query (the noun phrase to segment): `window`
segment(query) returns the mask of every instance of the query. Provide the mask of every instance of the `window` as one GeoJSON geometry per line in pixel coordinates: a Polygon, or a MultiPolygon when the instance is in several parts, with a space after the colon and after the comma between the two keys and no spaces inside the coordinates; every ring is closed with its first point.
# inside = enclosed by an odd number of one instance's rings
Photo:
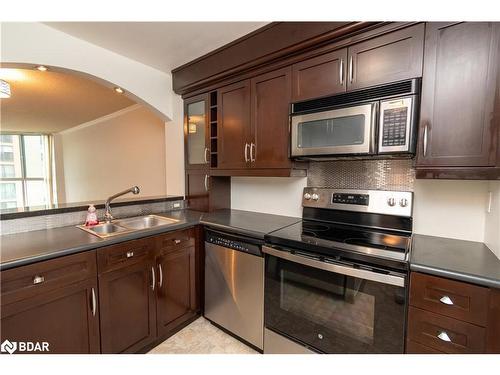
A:
{"type": "Polygon", "coordinates": [[[0,208],[11,208],[27,206],[47,205],[51,203],[51,185],[50,170],[51,164],[49,148],[49,135],[27,134],[2,134],[0,137],[0,208]]]}

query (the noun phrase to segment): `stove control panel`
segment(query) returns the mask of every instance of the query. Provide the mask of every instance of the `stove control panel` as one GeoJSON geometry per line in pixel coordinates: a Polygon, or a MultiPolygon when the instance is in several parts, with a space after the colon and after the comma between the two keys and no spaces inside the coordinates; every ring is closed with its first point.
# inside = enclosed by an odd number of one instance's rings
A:
{"type": "Polygon", "coordinates": [[[306,187],[303,194],[303,207],[308,207],[372,213],[409,217],[412,217],[413,199],[413,192],[408,192],[396,191],[340,189],[306,187]]]}
{"type": "Polygon", "coordinates": [[[332,196],[332,203],[350,204],[357,205],[361,205],[368,206],[369,204],[369,195],[367,194],[355,194],[337,193],[333,193],[332,196]]]}

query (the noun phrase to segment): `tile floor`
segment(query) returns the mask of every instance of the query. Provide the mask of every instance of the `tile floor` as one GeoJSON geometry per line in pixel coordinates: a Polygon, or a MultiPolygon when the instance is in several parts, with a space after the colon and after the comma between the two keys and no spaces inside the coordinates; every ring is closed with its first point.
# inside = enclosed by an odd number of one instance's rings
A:
{"type": "Polygon", "coordinates": [[[242,343],[236,339],[217,328],[204,318],[201,317],[150,351],[149,354],[257,354],[259,353],[242,343]]]}

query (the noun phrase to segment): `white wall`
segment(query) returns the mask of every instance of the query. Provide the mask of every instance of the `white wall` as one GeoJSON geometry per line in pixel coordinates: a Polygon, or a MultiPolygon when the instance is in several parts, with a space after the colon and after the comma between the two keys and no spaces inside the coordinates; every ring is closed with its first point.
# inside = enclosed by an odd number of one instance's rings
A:
{"type": "Polygon", "coordinates": [[[477,241],[484,241],[485,227],[485,218],[488,190],[488,181],[466,181],[444,180],[416,180],[414,186],[415,205],[414,210],[414,233],[477,241]]]}
{"type": "MultiPolygon", "coordinates": [[[[484,241],[485,233],[485,216],[488,187],[488,181],[455,181],[415,180],[414,232],[422,234],[447,237],[477,241],[484,241]]],[[[301,208],[302,189],[306,184],[306,178],[232,178],[231,194],[232,208],[239,209],[300,217],[302,215],[301,208]]]]}
{"type": "Polygon", "coordinates": [[[110,86],[116,85],[122,87],[136,99],[148,104],[165,118],[172,119],[173,115],[172,102],[173,96],[171,75],[160,71],[151,67],[59,31],[41,23],[19,23],[1,22],[1,43],[0,62],[5,63],[20,63],[38,65],[40,64],[63,68],[85,73],[109,82],[110,86]]]}
{"type": "Polygon", "coordinates": [[[165,123],[144,106],[135,105],[126,109],[68,130],[58,133],[55,152],[56,157],[63,166],[65,202],[75,202],[101,200],[115,193],[137,184],[141,189],[140,196],[166,195],[165,123]]]}
{"type": "Polygon", "coordinates": [[[178,195],[185,196],[184,154],[184,142],[183,119],[183,102],[180,96],[174,94],[173,101],[173,120],[165,123],[166,160],[166,177],[167,191],[169,195],[178,195]]]}
{"type": "Polygon", "coordinates": [[[500,258],[500,181],[493,181],[489,183],[489,192],[491,192],[491,199],[490,210],[486,214],[485,239],[485,244],[495,253],[498,258],[500,258]]]}
{"type": "Polygon", "coordinates": [[[236,209],[282,215],[296,217],[302,217],[302,212],[301,201],[303,189],[307,184],[307,177],[299,178],[295,177],[283,178],[243,177],[233,177],[231,180],[231,208],[236,209]]]}

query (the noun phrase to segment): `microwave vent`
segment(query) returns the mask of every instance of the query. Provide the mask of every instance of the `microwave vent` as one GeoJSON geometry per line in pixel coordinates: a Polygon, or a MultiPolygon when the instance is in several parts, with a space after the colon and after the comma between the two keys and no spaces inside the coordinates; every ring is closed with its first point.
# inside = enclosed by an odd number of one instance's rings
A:
{"type": "Polygon", "coordinates": [[[409,95],[417,93],[419,89],[419,79],[414,79],[412,80],[402,81],[390,84],[339,94],[332,96],[305,101],[292,104],[292,114],[327,109],[334,107],[360,103],[388,97],[407,95],[409,95]]]}

